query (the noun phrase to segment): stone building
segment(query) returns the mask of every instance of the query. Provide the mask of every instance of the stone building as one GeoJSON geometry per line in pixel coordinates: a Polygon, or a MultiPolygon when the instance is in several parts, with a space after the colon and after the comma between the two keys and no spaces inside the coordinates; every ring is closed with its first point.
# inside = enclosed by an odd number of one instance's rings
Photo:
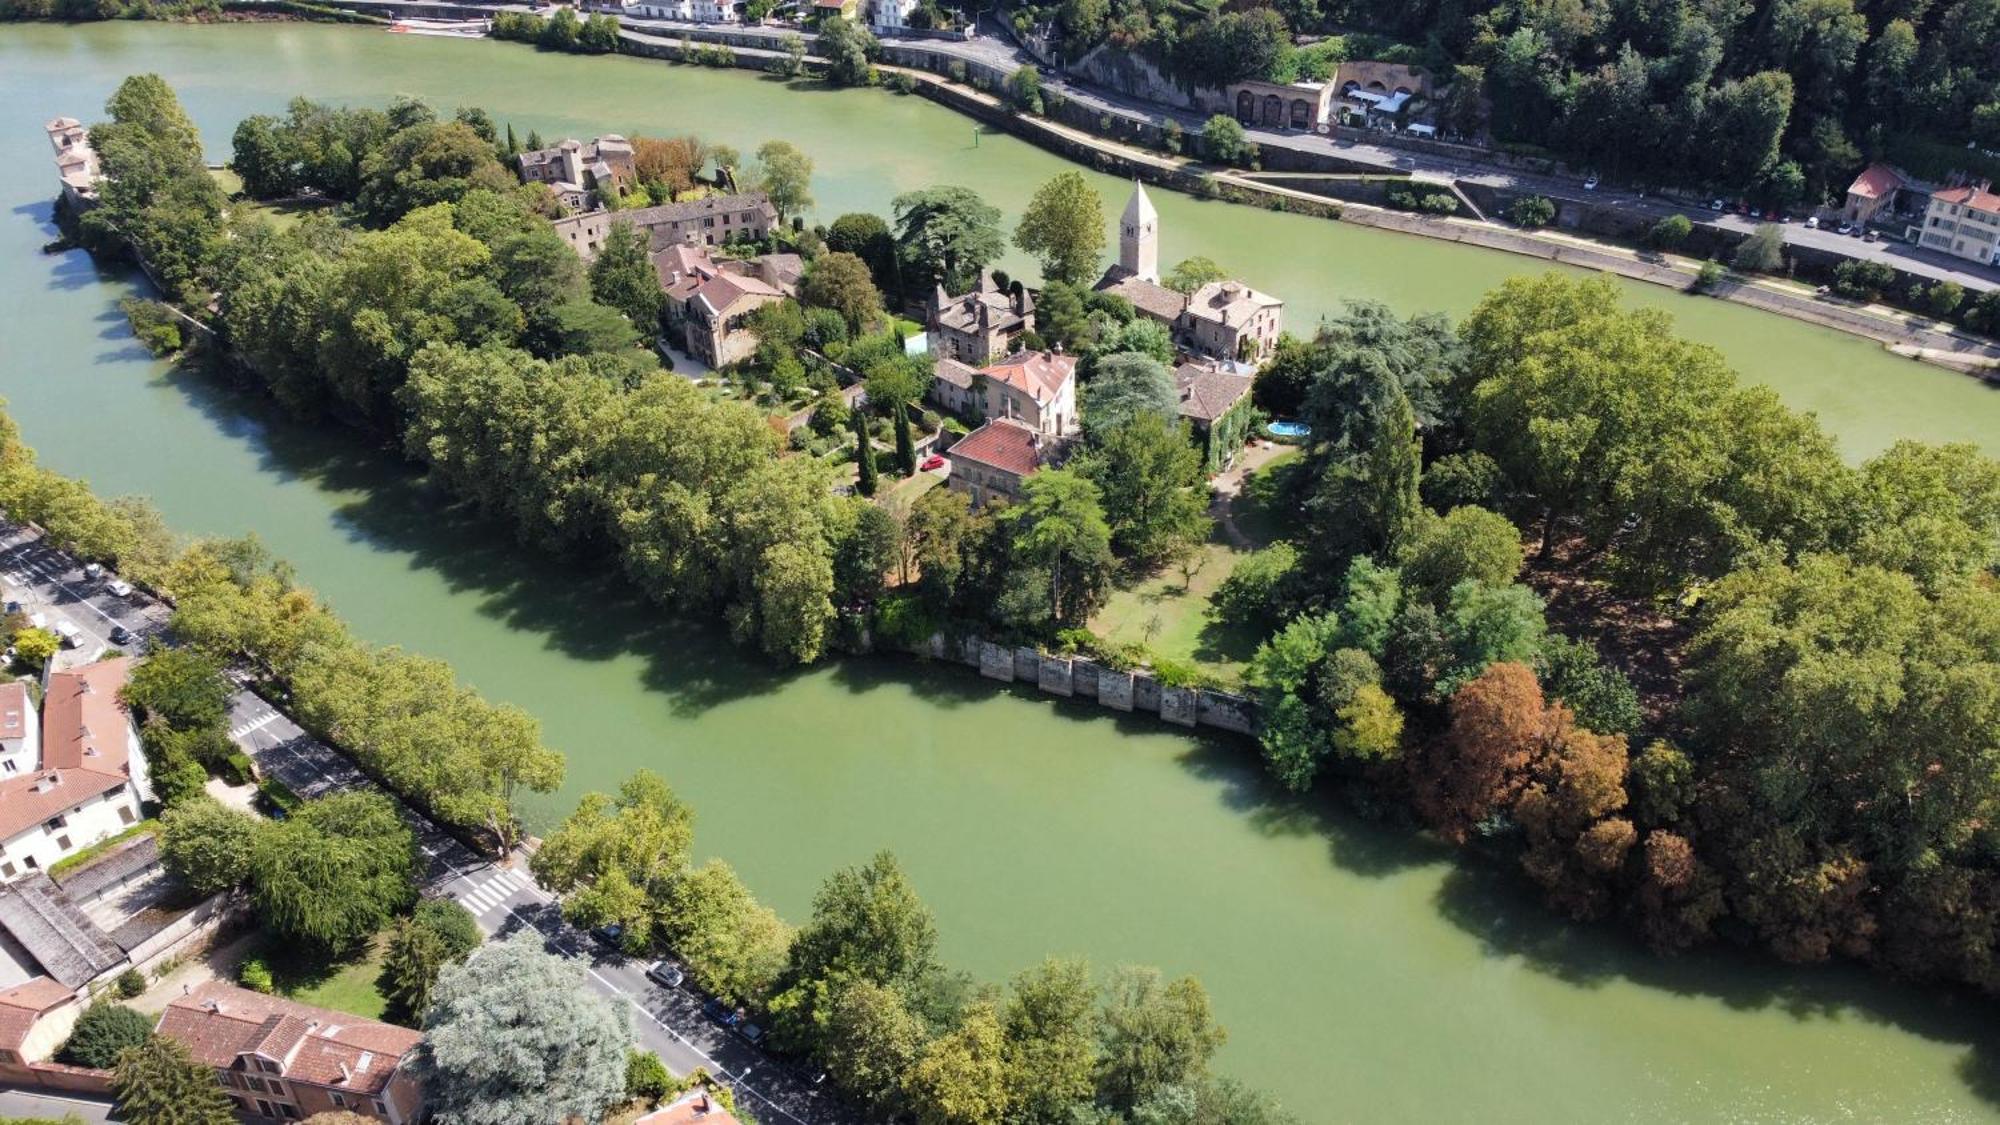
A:
{"type": "Polygon", "coordinates": [[[616,222],[626,222],[647,233],[650,249],[657,251],[676,244],[711,248],[731,243],[760,242],[768,238],[779,219],[767,196],[760,192],[715,196],[619,212],[599,211],[552,220],[557,233],[586,261],[593,260],[616,222]]]}
{"type": "Polygon", "coordinates": [[[1982,182],[1942,189],[1932,193],[1921,231],[1920,245],[1989,266],[2000,261],[2000,197],[1993,193],[1988,182],[1982,182]]]}
{"type": "Polygon", "coordinates": [[[633,145],[622,136],[607,133],[587,143],[568,138],[553,147],[520,153],[517,159],[519,173],[525,182],[547,184],[566,207],[578,211],[590,210],[600,203],[599,192],[614,186],[621,193],[636,184],[636,168],[633,145]]]}
{"type": "Polygon", "coordinates": [[[941,284],[935,287],[927,317],[927,335],[931,356],[954,360],[973,366],[982,366],[1013,352],[1022,334],[1034,329],[1034,305],[1024,286],[1001,287],[990,271],[983,271],[972,290],[960,296],[950,296],[941,284]]]}

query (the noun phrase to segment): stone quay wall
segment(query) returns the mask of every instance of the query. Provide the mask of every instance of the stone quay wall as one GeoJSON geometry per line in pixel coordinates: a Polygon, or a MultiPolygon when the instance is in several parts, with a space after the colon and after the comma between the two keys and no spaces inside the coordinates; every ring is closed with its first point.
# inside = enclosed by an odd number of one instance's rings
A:
{"type": "Polygon", "coordinates": [[[1211,689],[1165,685],[1148,670],[1120,670],[1088,657],[1044,652],[1032,646],[1003,645],[975,636],[952,638],[938,632],[921,648],[919,655],[976,669],[984,677],[1006,683],[1024,683],[1055,696],[1092,701],[1114,711],[1157,715],[1163,721],[1185,728],[1203,727],[1247,735],[1255,732],[1258,711],[1254,700],[1240,694],[1211,689]]]}

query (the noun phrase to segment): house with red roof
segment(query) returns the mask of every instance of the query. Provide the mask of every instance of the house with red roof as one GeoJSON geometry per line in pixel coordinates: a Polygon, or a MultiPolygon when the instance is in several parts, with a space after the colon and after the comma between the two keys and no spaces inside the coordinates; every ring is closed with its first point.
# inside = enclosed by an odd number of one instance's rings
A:
{"type": "Polygon", "coordinates": [[[749,315],[762,306],[795,297],[804,271],[803,260],[796,254],[768,254],[745,259],[716,260],[705,246],[676,243],[651,253],[656,276],[667,299],[666,321],[670,331],[678,334],[687,353],[714,369],[747,359],[756,351],[758,339],[748,326],[749,315]]]}
{"type": "Polygon", "coordinates": [[[0,991],[0,1081],[26,1079],[26,1064],[48,1060],[68,1037],[83,1007],[83,1002],[74,990],[47,976],[36,976],[22,983],[0,991]]]}
{"type": "MultiPolygon", "coordinates": [[[[141,803],[151,792],[137,731],[119,697],[133,662],[123,657],[50,675],[45,696],[37,761],[0,773],[0,883],[50,868],[55,862],[134,825],[142,818],[141,803]]],[[[25,692],[0,692],[0,733],[33,723],[33,707],[25,692]]],[[[15,763],[21,754],[13,752],[4,761],[15,763]]]]}
{"type": "Polygon", "coordinates": [[[1878,214],[1885,209],[1893,210],[1896,194],[1911,185],[1910,179],[1897,169],[1887,164],[1878,162],[1870,165],[1858,174],[1847,190],[1843,218],[1853,223],[1864,224],[1874,222],[1878,214]]]}
{"type": "Polygon", "coordinates": [[[2000,196],[1992,192],[1990,182],[1982,181],[1939,190],[1932,193],[1921,231],[1920,245],[1989,266],[2000,260],[2000,196]]]}
{"type": "Polygon", "coordinates": [[[1076,399],[1076,358],[1056,352],[1019,351],[981,369],[979,382],[983,387],[983,416],[987,419],[1009,419],[1050,439],[1061,439],[1076,433],[1079,427],[1076,399]]]}
{"type": "Polygon", "coordinates": [[[632,1125],[738,1125],[739,1120],[704,1088],[697,1088],[674,1101],[634,1120],[632,1125]]]}
{"type": "Polygon", "coordinates": [[[994,418],[949,446],[944,455],[951,464],[947,487],[967,495],[973,507],[978,508],[996,499],[1006,502],[1018,501],[1022,495],[1022,482],[1039,470],[1048,452],[1048,438],[1040,432],[1012,418],[994,418]]]}
{"type": "Polygon", "coordinates": [[[423,1087],[407,1066],[422,1037],[417,1031],[211,981],[170,1003],[155,1026],[156,1033],[183,1044],[197,1060],[213,1068],[222,1087],[246,1114],[276,1120],[301,1120],[317,1113],[343,1110],[398,1125],[422,1119],[423,1087]]]}

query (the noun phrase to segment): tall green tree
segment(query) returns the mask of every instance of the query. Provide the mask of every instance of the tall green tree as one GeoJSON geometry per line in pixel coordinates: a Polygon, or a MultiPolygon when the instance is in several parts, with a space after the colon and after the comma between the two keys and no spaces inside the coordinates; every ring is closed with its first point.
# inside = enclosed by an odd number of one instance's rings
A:
{"type": "Polygon", "coordinates": [[[1046,593],[1042,600],[1049,621],[1065,626],[1083,624],[1107,596],[1113,564],[1111,533],[1097,485],[1075,469],[1045,469],[1024,481],[1022,502],[1005,510],[1000,518],[1013,527],[1012,549],[1017,562],[1031,573],[1046,574],[1046,593]]]}
{"type": "Polygon", "coordinates": [[[647,235],[626,222],[615,220],[589,270],[591,295],[596,302],[622,312],[637,331],[641,340],[649,343],[657,337],[664,304],[664,295],[650,257],[647,235]]]}
{"type": "Polygon", "coordinates": [[[1097,272],[1105,244],[1105,221],[1101,198],[1079,172],[1065,172],[1044,183],[1028,202],[1014,236],[1015,245],[1038,259],[1046,279],[1082,284],[1091,280],[1097,272]]]}
{"type": "Polygon", "coordinates": [[[375,791],[351,791],[307,802],[284,821],[259,829],[251,847],[252,898],[265,925],[281,937],[333,954],[346,953],[374,934],[415,898],[415,838],[390,799],[375,791]]]}
{"type": "Polygon", "coordinates": [[[903,263],[903,277],[912,289],[937,283],[953,294],[966,292],[984,268],[1001,257],[1005,245],[1000,228],[1001,213],[969,188],[945,185],[901,194],[893,200],[897,247],[903,263]]]}
{"type": "Polygon", "coordinates": [[[1097,484],[1116,552],[1141,564],[1159,564],[1206,541],[1212,524],[1206,513],[1209,499],[1201,456],[1180,421],[1170,421],[1150,410],[1103,434],[1096,447],[1075,468],[1097,484]]]}
{"type": "Polygon", "coordinates": [[[137,1125],[233,1125],[238,1119],[233,1102],[224,1094],[211,1067],[195,1059],[185,1046],[163,1036],[154,1035],[119,1056],[111,1082],[121,1120],[137,1125]]]}
{"type": "Polygon", "coordinates": [[[1135,352],[1119,352],[1099,359],[1091,379],[1083,386],[1080,414],[1086,435],[1097,441],[1143,414],[1152,414],[1170,424],[1177,423],[1179,416],[1179,397],[1166,364],[1153,356],[1135,352]]]}
{"type": "Polygon", "coordinates": [[[814,202],[811,192],[811,179],[814,167],[812,159],[790,142],[772,139],[759,146],[755,153],[757,164],[754,181],[756,188],[768,196],[782,221],[811,207],[814,202]]]}
{"type": "Polygon", "coordinates": [[[1192,976],[1168,981],[1155,969],[1120,966],[1107,981],[1101,1023],[1102,1057],[1099,1074],[1100,1098],[1114,1109],[1128,1110],[1141,1104],[1162,1087],[1190,1084],[1204,1078],[1210,1059],[1227,1038],[1223,1029],[1214,1023],[1207,994],[1192,976]]]}

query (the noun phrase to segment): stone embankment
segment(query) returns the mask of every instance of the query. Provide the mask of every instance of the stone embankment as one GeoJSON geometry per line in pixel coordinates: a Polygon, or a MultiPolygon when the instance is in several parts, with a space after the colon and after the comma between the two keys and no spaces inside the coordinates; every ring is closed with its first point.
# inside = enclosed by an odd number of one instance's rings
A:
{"type": "Polygon", "coordinates": [[[917,655],[974,668],[984,677],[1006,683],[1022,683],[1059,697],[1091,700],[1110,710],[1156,715],[1165,722],[1187,728],[1206,727],[1238,734],[1255,733],[1257,705],[1247,696],[1213,689],[1168,685],[1146,670],[1121,670],[1087,657],[1048,653],[1031,646],[1003,645],[974,636],[955,638],[934,634],[917,655]]]}

